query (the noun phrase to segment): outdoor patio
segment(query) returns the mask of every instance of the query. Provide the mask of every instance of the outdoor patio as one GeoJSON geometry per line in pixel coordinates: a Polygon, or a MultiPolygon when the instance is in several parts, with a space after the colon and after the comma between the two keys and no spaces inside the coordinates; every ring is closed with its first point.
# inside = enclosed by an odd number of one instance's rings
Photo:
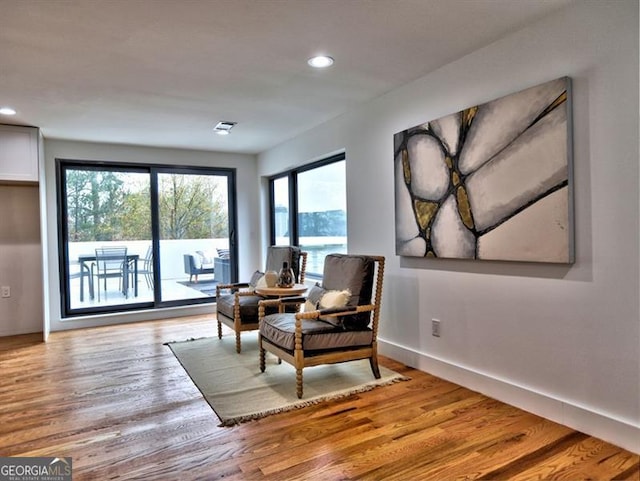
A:
{"type": "MultiPolygon", "coordinates": [[[[144,256],[152,242],[149,241],[129,241],[125,242],[87,242],[69,243],[70,275],[70,303],[73,310],[101,306],[131,304],[145,302],[153,302],[153,275],[144,274],[144,256]],[[116,246],[127,246],[127,254],[132,262],[137,262],[137,297],[133,285],[129,286],[126,297],[122,291],[122,277],[108,279],[105,291],[104,279],[97,279],[91,275],[91,261],[85,262],[83,268],[81,259],[92,256],[97,247],[116,246]],[[90,286],[93,282],[94,297],[90,296],[90,286]]],[[[198,278],[198,282],[189,282],[189,274],[185,271],[183,258],[185,254],[194,254],[199,250],[211,256],[215,255],[217,246],[224,248],[226,244],[224,239],[199,239],[195,240],[174,240],[162,241],[160,247],[161,257],[160,261],[161,275],[161,301],[181,301],[211,297],[215,295],[216,274],[201,274],[198,278]]],[[[134,277],[135,270],[133,265],[130,269],[131,277],[134,277]]]]}
{"type": "MultiPolygon", "coordinates": [[[[71,279],[71,295],[73,302],[73,308],[79,309],[99,306],[153,302],[153,291],[141,276],[138,281],[138,297],[134,296],[134,289],[131,287],[126,298],[119,288],[119,283],[117,279],[108,279],[107,284],[107,291],[104,290],[104,285],[101,280],[100,302],[96,294],[93,299],[88,294],[86,284],[84,299],[80,302],[80,278],[71,279]]],[[[163,280],[161,284],[162,290],[162,301],[168,301],[203,298],[215,296],[215,288],[216,282],[213,275],[201,276],[198,285],[189,286],[188,275],[178,279],[163,280]],[[208,292],[204,292],[197,287],[206,288],[208,292]]]]}

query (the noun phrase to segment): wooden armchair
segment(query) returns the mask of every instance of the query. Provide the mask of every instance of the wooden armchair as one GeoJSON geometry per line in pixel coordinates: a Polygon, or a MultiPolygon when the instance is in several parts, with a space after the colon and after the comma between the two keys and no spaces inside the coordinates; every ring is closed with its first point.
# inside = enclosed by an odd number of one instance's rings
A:
{"type": "Polygon", "coordinates": [[[380,378],[377,356],[377,338],[385,259],[380,256],[330,254],[325,259],[322,287],[314,286],[307,297],[297,297],[259,301],[259,326],[260,370],[265,372],[265,354],[267,350],[295,367],[297,396],[301,399],[303,392],[303,379],[302,372],[304,367],[363,359],[369,359],[374,378],[380,378]],[[283,312],[282,305],[305,303],[305,312],[283,312]],[[277,308],[279,312],[268,314],[268,308],[277,308]]]}
{"type": "MultiPolygon", "coordinates": [[[[218,337],[222,339],[222,324],[226,325],[235,331],[236,339],[236,352],[241,353],[241,331],[257,330],[259,325],[258,312],[258,302],[264,298],[253,292],[259,279],[264,273],[257,270],[251,281],[242,283],[218,284],[216,290],[218,337]]],[[[278,272],[282,267],[284,262],[288,262],[294,273],[297,283],[304,283],[307,253],[302,251],[297,246],[269,246],[267,256],[266,271],[271,270],[278,272]]]]}

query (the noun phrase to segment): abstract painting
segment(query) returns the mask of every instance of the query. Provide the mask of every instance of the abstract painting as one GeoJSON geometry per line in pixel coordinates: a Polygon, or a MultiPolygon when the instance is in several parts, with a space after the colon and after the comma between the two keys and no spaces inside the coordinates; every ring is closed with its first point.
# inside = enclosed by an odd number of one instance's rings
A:
{"type": "Polygon", "coordinates": [[[574,259],[572,186],[571,83],[567,76],[433,120],[395,134],[394,145],[396,254],[401,256],[498,260],[557,263],[572,263],[574,259]]]}

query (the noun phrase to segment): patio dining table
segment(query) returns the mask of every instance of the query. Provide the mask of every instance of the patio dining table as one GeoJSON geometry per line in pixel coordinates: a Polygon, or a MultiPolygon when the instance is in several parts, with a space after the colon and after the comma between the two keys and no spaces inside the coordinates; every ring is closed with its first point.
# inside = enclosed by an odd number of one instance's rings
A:
{"type": "MultiPolygon", "coordinates": [[[[80,266],[80,301],[84,302],[84,280],[85,276],[88,276],[88,286],[90,299],[93,300],[95,295],[93,279],[91,273],[90,264],[96,261],[96,254],[84,254],[78,256],[78,262],[80,266]]],[[[128,276],[130,266],[133,266],[134,282],[134,297],[138,297],[138,261],[140,257],[138,254],[127,254],[123,274],[123,289],[126,293],[128,289],[128,276]]],[[[109,257],[101,256],[101,259],[109,259],[109,257]]]]}

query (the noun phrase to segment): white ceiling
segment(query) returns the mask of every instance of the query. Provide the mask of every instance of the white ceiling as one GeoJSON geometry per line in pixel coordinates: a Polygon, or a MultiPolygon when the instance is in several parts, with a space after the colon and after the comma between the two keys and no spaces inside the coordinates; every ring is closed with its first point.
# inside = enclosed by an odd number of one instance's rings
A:
{"type": "Polygon", "coordinates": [[[250,153],[261,152],[337,116],[351,108],[416,79],[574,1],[563,0],[0,0],[0,105],[10,105],[19,111],[16,116],[0,118],[0,122],[39,126],[45,137],[79,140],[250,153]],[[308,57],[322,52],[337,60],[330,69],[314,70],[305,63],[308,57]],[[230,136],[213,135],[212,127],[222,119],[239,122],[230,136]]]}

